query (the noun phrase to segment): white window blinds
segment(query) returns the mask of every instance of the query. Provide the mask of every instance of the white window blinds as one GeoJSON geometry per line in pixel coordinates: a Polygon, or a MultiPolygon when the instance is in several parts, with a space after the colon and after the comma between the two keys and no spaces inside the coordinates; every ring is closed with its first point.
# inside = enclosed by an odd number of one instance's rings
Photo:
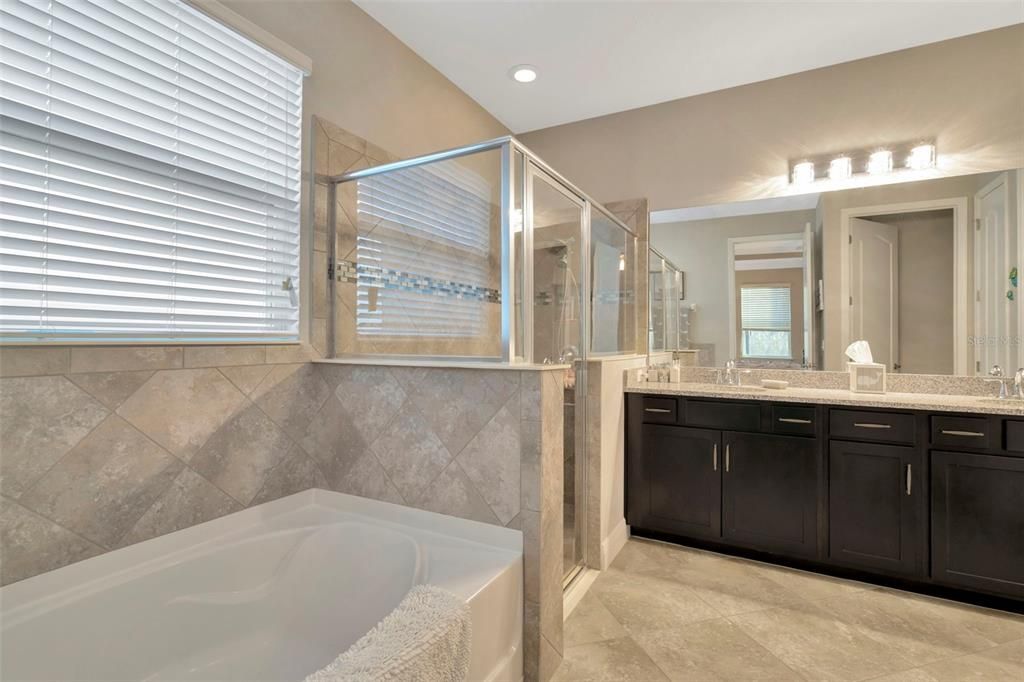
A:
{"type": "Polygon", "coordinates": [[[789,331],[791,327],[791,295],[789,286],[765,286],[751,287],[747,286],[741,288],[741,309],[742,325],[744,329],[771,331],[789,331]]]}
{"type": "Polygon", "coordinates": [[[43,341],[168,340],[294,340],[298,334],[300,156],[302,71],[178,0],[7,0],[0,5],[0,332],[5,340],[43,341]]]}
{"type": "Polygon", "coordinates": [[[741,287],[741,353],[743,357],[784,359],[791,357],[791,318],[792,314],[791,291],[789,286],[767,285],[741,287]]]}
{"type": "Polygon", "coordinates": [[[485,333],[487,305],[498,302],[498,291],[489,288],[491,232],[498,214],[491,202],[491,188],[480,175],[453,162],[442,162],[379,174],[357,181],[359,232],[356,255],[357,283],[356,322],[358,335],[397,337],[475,337],[485,333]]]}

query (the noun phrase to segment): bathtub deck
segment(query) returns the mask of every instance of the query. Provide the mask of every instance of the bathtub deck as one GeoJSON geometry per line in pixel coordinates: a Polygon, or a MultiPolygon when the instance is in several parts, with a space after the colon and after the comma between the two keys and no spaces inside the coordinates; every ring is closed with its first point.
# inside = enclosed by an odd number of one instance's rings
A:
{"type": "Polygon", "coordinates": [[[473,619],[472,679],[518,679],[522,672],[522,537],[519,532],[328,491],[310,490],[0,588],[0,679],[297,680],[327,664],[392,610],[414,584],[428,583],[447,589],[469,602],[473,619]]]}

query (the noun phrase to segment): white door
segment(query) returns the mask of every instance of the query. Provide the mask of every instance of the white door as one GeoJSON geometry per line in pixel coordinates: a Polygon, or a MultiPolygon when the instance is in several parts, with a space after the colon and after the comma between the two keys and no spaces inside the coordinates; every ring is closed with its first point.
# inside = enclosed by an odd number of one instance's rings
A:
{"type": "Polygon", "coordinates": [[[1016,331],[1016,300],[1010,302],[1006,293],[1012,289],[1016,298],[1018,290],[1013,290],[1008,277],[1014,264],[1015,237],[1007,219],[1008,197],[1007,176],[1003,174],[975,195],[974,265],[975,293],[975,342],[972,346],[975,352],[975,369],[980,374],[987,373],[993,365],[999,365],[1007,374],[1017,370],[1017,357],[1011,337],[1016,331]]]}
{"type": "Polygon", "coordinates": [[[804,307],[804,365],[809,369],[814,369],[816,336],[815,331],[815,295],[814,282],[815,276],[813,268],[814,238],[812,224],[808,221],[805,225],[803,241],[804,307]]]}
{"type": "Polygon", "coordinates": [[[898,268],[899,258],[898,227],[854,217],[850,222],[849,265],[851,294],[849,303],[850,341],[862,339],[867,340],[871,348],[874,362],[886,365],[888,370],[894,372],[899,371],[899,351],[898,268]]]}

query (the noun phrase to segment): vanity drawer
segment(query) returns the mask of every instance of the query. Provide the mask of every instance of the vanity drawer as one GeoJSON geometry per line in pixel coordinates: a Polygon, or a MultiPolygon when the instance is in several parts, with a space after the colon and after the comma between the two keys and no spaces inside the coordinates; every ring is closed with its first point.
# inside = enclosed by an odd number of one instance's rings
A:
{"type": "Polygon", "coordinates": [[[995,445],[992,430],[993,425],[986,417],[974,417],[940,416],[936,415],[931,417],[931,442],[933,446],[950,447],[955,448],[988,449],[995,445]]]}
{"type": "Polygon", "coordinates": [[[836,438],[863,441],[876,441],[894,443],[913,444],[915,440],[915,418],[912,414],[877,412],[839,409],[831,409],[829,425],[831,438],[836,438]]]}
{"type": "Polygon", "coordinates": [[[1010,452],[1020,453],[1024,453],[1024,421],[1005,420],[1005,449],[1010,452]]]}
{"type": "Polygon", "coordinates": [[[685,416],[685,423],[690,426],[695,426],[736,431],[760,431],[761,405],[734,401],[716,401],[693,399],[686,399],[684,404],[685,416]]]}
{"type": "Polygon", "coordinates": [[[674,424],[677,422],[678,410],[678,400],[674,397],[653,397],[645,396],[643,400],[643,423],[668,424],[674,424]]]}
{"type": "Polygon", "coordinates": [[[778,434],[815,436],[815,421],[816,409],[812,407],[773,405],[771,411],[772,432],[778,434]]]}

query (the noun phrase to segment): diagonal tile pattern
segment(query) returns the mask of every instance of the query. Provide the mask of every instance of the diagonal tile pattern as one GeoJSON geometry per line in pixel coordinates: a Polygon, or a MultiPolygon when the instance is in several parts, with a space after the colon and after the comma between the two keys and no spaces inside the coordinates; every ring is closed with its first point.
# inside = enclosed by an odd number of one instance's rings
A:
{"type": "MultiPolygon", "coordinates": [[[[531,387],[521,400],[521,372],[286,363],[199,368],[145,369],[0,379],[0,428],[2,432],[0,538],[4,560],[0,582],[12,582],[105,551],[179,529],[311,487],[322,487],[496,524],[518,526],[522,501],[540,507],[541,392],[531,387]],[[525,457],[532,469],[521,469],[525,457]]],[[[246,358],[228,351],[188,355],[194,360],[246,358]]]]}
{"type": "Polygon", "coordinates": [[[1024,679],[1024,617],[936,599],[645,540],[631,539],[607,571],[601,574],[565,623],[565,659],[555,681],[614,679],[624,682],[655,680],[884,680],[888,682],[939,682],[970,679],[997,681],[1024,679]]]}

